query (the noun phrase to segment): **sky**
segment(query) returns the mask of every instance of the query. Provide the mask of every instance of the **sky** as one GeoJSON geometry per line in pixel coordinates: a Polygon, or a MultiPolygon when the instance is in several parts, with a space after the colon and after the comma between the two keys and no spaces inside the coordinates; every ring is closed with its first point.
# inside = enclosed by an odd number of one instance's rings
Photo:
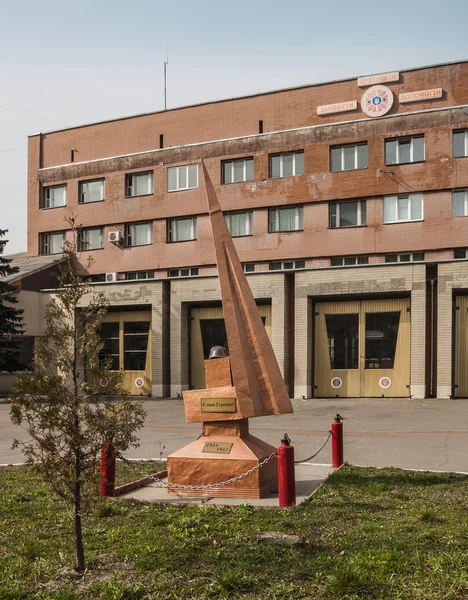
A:
{"type": "Polygon", "coordinates": [[[323,1],[311,0],[238,0],[231,2],[208,0],[82,0],[75,2],[52,0],[0,0],[0,229],[8,229],[6,255],[25,251],[27,242],[27,135],[69,126],[164,109],[163,66],[168,47],[168,108],[305,84],[434,64],[468,59],[467,0],[397,0],[369,3],[344,0],[323,1]]]}

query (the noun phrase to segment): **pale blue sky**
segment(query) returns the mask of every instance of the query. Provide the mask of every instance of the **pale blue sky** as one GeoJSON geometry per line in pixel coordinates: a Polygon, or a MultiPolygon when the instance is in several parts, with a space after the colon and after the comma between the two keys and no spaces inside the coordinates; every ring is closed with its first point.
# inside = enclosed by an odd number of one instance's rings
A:
{"type": "Polygon", "coordinates": [[[237,0],[231,3],[208,0],[170,2],[157,0],[82,0],[73,4],[55,0],[0,0],[0,175],[2,183],[0,198],[0,228],[10,229],[7,253],[26,250],[26,155],[27,135],[58,128],[54,123],[9,107],[5,103],[42,115],[66,126],[163,109],[163,66],[167,44],[169,50],[168,108],[176,106],[322,81],[438,63],[468,59],[466,25],[468,18],[468,0],[396,0],[377,2],[295,0],[291,2],[272,0],[237,0]]]}

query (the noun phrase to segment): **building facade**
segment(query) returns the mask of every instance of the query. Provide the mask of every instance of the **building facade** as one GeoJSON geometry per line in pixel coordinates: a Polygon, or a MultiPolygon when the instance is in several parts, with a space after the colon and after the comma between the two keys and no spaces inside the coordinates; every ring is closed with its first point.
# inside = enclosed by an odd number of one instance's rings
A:
{"type": "Polygon", "coordinates": [[[204,159],[291,395],[298,397],[468,397],[466,318],[468,302],[468,61],[313,85],[142,115],[36,135],[29,137],[28,226],[29,256],[60,254],[62,242],[71,234],[66,219],[73,214],[83,227],[80,240],[83,258],[94,257],[89,272],[96,289],[106,295],[111,305],[103,330],[104,352],[125,374],[125,383],[133,395],[176,396],[186,389],[204,386],[202,362],[212,345],[227,344],[200,162],[204,159]]]}

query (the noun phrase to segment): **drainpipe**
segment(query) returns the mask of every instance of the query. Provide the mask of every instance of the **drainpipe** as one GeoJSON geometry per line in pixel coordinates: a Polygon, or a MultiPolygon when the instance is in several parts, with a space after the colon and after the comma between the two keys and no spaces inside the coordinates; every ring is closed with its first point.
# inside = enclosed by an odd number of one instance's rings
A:
{"type": "Polygon", "coordinates": [[[434,278],[429,280],[431,291],[431,319],[430,332],[431,330],[430,339],[430,388],[429,393],[430,397],[434,397],[434,319],[434,286],[435,282],[434,278]]]}

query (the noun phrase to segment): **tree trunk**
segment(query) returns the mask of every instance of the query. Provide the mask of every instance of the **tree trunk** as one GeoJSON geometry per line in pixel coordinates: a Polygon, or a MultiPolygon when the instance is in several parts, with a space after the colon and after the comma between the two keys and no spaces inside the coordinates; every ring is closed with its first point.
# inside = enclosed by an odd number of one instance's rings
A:
{"type": "Polygon", "coordinates": [[[74,501],[74,533],[75,539],[76,561],[76,567],[78,571],[84,571],[86,567],[83,543],[81,513],[81,483],[80,478],[81,472],[79,456],[78,458],[77,456],[75,466],[75,478],[74,501]]]}

